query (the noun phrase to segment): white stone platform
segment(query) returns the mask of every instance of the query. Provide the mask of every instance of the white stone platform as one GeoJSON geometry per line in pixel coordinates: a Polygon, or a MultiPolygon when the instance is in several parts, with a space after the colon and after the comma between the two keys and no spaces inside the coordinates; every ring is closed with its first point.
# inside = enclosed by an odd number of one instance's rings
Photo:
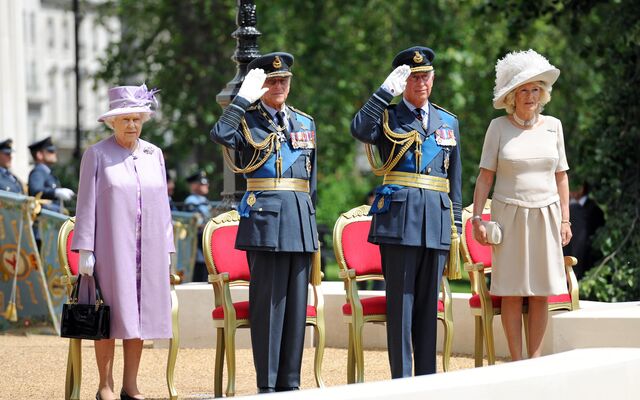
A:
{"type": "Polygon", "coordinates": [[[594,348],[575,350],[539,358],[481,368],[476,368],[418,377],[305,390],[302,397],[301,392],[285,392],[266,395],[243,397],[249,399],[298,399],[303,397],[307,400],[379,400],[469,399],[480,400],[514,399],[523,400],[560,399],[598,400],[603,399],[636,400],[640,391],[640,348],[594,348]]]}
{"type": "MultiPolygon", "coordinates": [[[[628,303],[605,303],[581,301],[581,309],[573,312],[557,312],[550,318],[543,349],[543,354],[552,354],[573,349],[596,347],[640,347],[640,302],[628,303]]],[[[191,283],[176,286],[179,301],[180,343],[181,348],[215,348],[215,332],[211,318],[214,301],[211,285],[204,283],[191,283]]],[[[328,347],[346,348],[348,336],[347,325],[344,321],[341,309],[345,299],[342,282],[323,282],[322,286],[325,302],[326,343],[328,347]]],[[[473,354],[474,336],[474,321],[468,306],[469,294],[453,293],[454,332],[453,353],[473,354]]],[[[386,348],[386,331],[384,325],[367,324],[364,330],[364,338],[365,348],[386,348]]],[[[497,356],[508,357],[508,350],[502,329],[500,318],[494,319],[494,328],[497,356]]],[[[250,348],[250,338],[248,329],[239,329],[235,340],[237,348],[250,348]]],[[[232,292],[236,301],[248,300],[248,288],[234,288],[232,292]]],[[[306,328],[306,346],[311,346],[313,342],[313,328],[306,328]]],[[[362,291],[362,297],[377,295],[382,292],[370,291],[362,291]]],[[[442,346],[442,327],[439,323],[439,348],[442,346]]],[[[154,345],[165,347],[167,343],[157,340],[154,345]]]]}

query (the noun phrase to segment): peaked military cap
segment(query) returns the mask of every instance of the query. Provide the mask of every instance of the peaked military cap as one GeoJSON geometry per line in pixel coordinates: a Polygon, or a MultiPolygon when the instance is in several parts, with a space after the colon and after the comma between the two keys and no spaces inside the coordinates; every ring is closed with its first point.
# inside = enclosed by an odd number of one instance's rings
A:
{"type": "Polygon", "coordinates": [[[250,62],[248,66],[248,70],[259,68],[264,70],[268,78],[277,77],[284,77],[293,76],[290,70],[294,62],[294,56],[285,52],[274,52],[259,57],[250,62]]]}
{"type": "Polygon", "coordinates": [[[35,151],[45,150],[51,152],[55,152],[56,148],[52,141],[50,136],[44,139],[37,141],[33,143],[28,146],[31,152],[37,152],[35,151]]]}
{"type": "Polygon", "coordinates": [[[0,152],[2,152],[6,154],[10,154],[13,152],[12,147],[12,139],[7,139],[3,141],[0,141],[0,152]]]}
{"type": "Polygon", "coordinates": [[[395,68],[402,65],[407,65],[411,68],[411,72],[426,72],[434,70],[432,63],[435,57],[435,54],[433,50],[427,47],[419,46],[414,46],[399,52],[395,57],[392,63],[392,67],[395,68]]]}
{"type": "Polygon", "coordinates": [[[207,184],[209,183],[207,177],[206,172],[201,170],[198,170],[193,174],[187,177],[186,180],[189,183],[194,183],[207,184]]]}

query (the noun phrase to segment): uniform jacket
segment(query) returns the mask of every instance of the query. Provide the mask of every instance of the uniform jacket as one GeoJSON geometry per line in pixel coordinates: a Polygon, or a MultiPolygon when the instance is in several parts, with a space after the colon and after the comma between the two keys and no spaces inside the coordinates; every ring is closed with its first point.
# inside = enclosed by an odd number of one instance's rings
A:
{"type": "MultiPolygon", "coordinates": [[[[389,126],[394,132],[403,133],[418,130],[424,140],[441,128],[454,129],[456,146],[441,146],[441,149],[420,173],[450,179],[450,194],[424,189],[406,187],[391,194],[391,201],[388,211],[374,215],[369,237],[369,242],[418,246],[423,246],[434,249],[447,250],[451,242],[451,203],[459,235],[461,231],[461,177],[460,136],[457,118],[452,114],[429,103],[429,122],[426,133],[422,124],[402,101],[395,105],[390,105],[393,96],[380,88],[354,117],[351,127],[352,134],[357,140],[376,145],[383,161],[391,157],[392,144],[383,133],[382,119],[384,110],[388,110],[389,126]],[[445,170],[445,160],[448,151],[449,169],[445,170]]],[[[414,152],[416,147],[412,146],[403,157],[415,159],[414,152]]],[[[393,169],[414,172],[401,169],[402,161],[393,169]]],[[[410,164],[415,168],[415,161],[410,164]]]]}
{"type": "Polygon", "coordinates": [[[89,250],[94,252],[96,258],[95,273],[99,280],[105,302],[111,309],[111,338],[136,339],[171,338],[171,302],[169,282],[169,253],[174,252],[173,231],[167,194],[165,167],[162,152],[159,148],[143,140],[139,140],[139,147],[133,154],[116,143],[115,138],[111,136],[88,148],[84,153],[81,164],[75,229],[72,241],[72,250],[89,250]],[[139,313],[138,308],[136,278],[136,228],[138,179],[140,183],[142,204],[141,249],[141,280],[139,313]]]}
{"type": "MultiPolygon", "coordinates": [[[[280,251],[291,252],[315,252],[318,248],[318,240],[315,213],[316,189],[317,176],[316,169],[316,149],[302,149],[290,168],[282,172],[282,177],[310,180],[310,193],[287,191],[271,191],[255,192],[256,202],[251,208],[248,217],[241,218],[235,248],[246,250],[280,251]]],[[[245,120],[255,141],[263,141],[268,135],[276,130],[254,105],[250,105],[245,99],[237,96],[226,109],[211,131],[211,140],[238,152],[241,166],[245,166],[253,154],[253,148],[247,141],[242,131],[241,120],[245,120]]],[[[289,107],[288,110],[292,128],[290,132],[309,131],[316,132],[315,124],[311,118],[289,107]]],[[[263,177],[260,169],[246,177],[258,176],[263,177]]]]}
{"type": "Polygon", "coordinates": [[[186,197],[184,203],[186,211],[193,212],[197,212],[201,214],[203,218],[205,223],[211,216],[211,206],[209,201],[207,197],[200,195],[195,194],[191,194],[186,197]]]}
{"type": "Polygon", "coordinates": [[[28,190],[30,196],[35,196],[39,193],[42,193],[41,199],[55,200],[55,189],[60,187],[60,183],[57,177],[53,175],[49,167],[39,162],[30,173],[28,181],[28,190]]]}
{"type": "Polygon", "coordinates": [[[21,183],[15,175],[14,175],[8,170],[6,168],[0,167],[0,190],[2,190],[16,193],[23,194],[23,188],[21,183]]]}

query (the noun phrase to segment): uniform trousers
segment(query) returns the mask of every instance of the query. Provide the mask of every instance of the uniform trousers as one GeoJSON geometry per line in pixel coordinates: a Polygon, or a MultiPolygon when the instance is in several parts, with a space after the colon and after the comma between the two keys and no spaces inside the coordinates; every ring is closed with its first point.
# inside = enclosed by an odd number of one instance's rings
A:
{"type": "Polygon", "coordinates": [[[387,244],[380,244],[383,272],[386,284],[387,340],[392,379],[412,376],[412,349],[416,376],[436,373],[437,306],[440,282],[449,251],[432,249],[422,247],[387,244]]]}
{"type": "Polygon", "coordinates": [[[305,328],[308,289],[311,259],[311,253],[273,252],[248,250],[247,255],[251,276],[249,292],[250,316],[250,327],[253,353],[258,389],[283,389],[299,387],[305,328]]]}

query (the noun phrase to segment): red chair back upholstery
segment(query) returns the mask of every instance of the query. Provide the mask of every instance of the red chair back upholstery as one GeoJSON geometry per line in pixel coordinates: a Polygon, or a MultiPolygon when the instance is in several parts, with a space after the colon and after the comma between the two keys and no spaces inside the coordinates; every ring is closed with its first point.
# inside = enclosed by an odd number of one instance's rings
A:
{"type": "Polygon", "coordinates": [[[250,275],[248,263],[245,251],[239,250],[235,248],[235,244],[238,228],[237,224],[230,226],[224,226],[220,227],[213,232],[211,236],[211,254],[215,267],[217,273],[222,273],[227,272],[231,281],[240,280],[250,281],[250,275]]]}
{"type": "Polygon", "coordinates": [[[71,272],[75,277],[78,273],[79,256],[79,252],[75,252],[71,251],[71,247],[74,230],[71,230],[68,235],[66,239],[66,254],[69,267],[71,272]]]}
{"type": "Polygon", "coordinates": [[[378,246],[367,241],[369,230],[370,230],[371,220],[365,221],[356,221],[345,226],[342,233],[342,244],[345,261],[348,269],[354,269],[357,275],[382,274],[382,268],[380,252],[378,246]]]}
{"type": "MultiPolygon", "coordinates": [[[[491,252],[492,246],[483,246],[478,243],[473,237],[473,227],[471,217],[466,221],[465,228],[465,235],[464,235],[471,260],[475,263],[482,262],[486,268],[491,267],[492,263],[491,252]]],[[[491,214],[487,213],[481,215],[484,221],[489,221],[491,218],[491,214]]]]}

